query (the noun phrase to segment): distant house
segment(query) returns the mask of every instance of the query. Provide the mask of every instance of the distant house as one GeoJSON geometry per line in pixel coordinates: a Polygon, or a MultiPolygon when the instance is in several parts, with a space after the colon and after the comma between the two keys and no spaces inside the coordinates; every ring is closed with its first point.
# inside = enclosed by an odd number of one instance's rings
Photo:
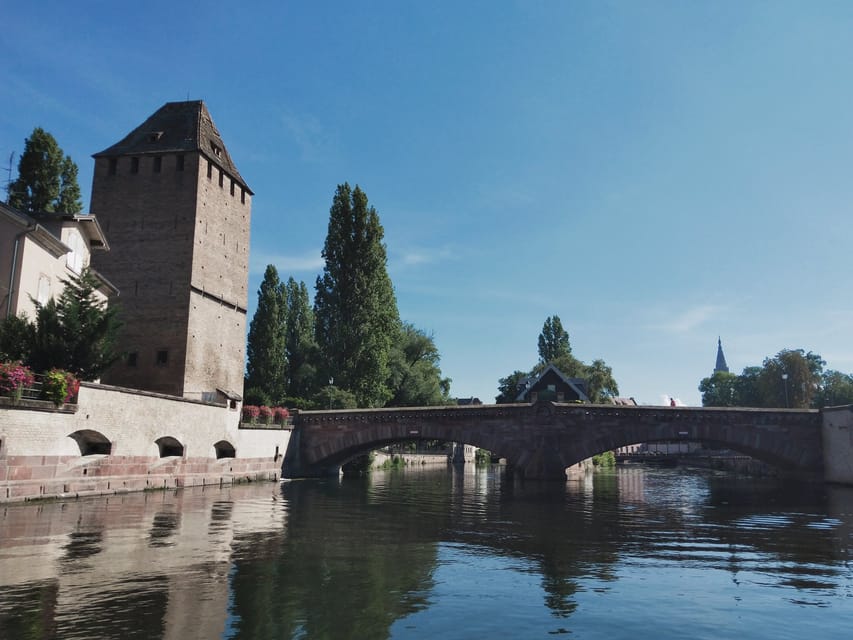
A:
{"type": "Polygon", "coordinates": [[[466,398],[456,398],[456,404],[460,406],[477,405],[483,405],[480,399],[474,396],[466,398]]]}
{"type": "MultiPolygon", "coordinates": [[[[0,318],[23,314],[32,321],[35,317],[36,303],[41,304],[59,296],[64,288],[62,281],[79,274],[89,265],[92,252],[110,250],[97,219],[90,215],[50,213],[28,215],[0,202],[0,306],[0,318]]],[[[103,277],[95,272],[100,284],[97,295],[103,301],[118,293],[117,289],[103,277]]]]}
{"type": "Polygon", "coordinates": [[[515,401],[520,403],[525,402],[536,402],[540,400],[548,400],[556,402],[589,402],[587,381],[580,378],[568,378],[554,364],[550,364],[537,375],[521,379],[518,386],[518,394],[515,401]]]}

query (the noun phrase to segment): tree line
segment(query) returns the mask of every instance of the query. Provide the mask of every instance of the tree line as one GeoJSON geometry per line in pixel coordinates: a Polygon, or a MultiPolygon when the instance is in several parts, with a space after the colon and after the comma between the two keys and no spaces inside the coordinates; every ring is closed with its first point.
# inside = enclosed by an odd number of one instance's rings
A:
{"type": "Polygon", "coordinates": [[[601,359],[596,359],[590,364],[586,364],[573,355],[568,333],[564,328],[558,315],[546,317],[541,333],[538,338],[538,347],[539,361],[528,371],[517,370],[498,381],[499,394],[496,398],[496,403],[514,403],[519,393],[519,386],[525,379],[537,376],[551,363],[560,371],[569,378],[581,378],[587,381],[587,394],[592,403],[603,403],[619,395],[618,386],[613,376],[612,369],[601,359]]]}
{"type": "Polygon", "coordinates": [[[721,406],[815,408],[853,404],[853,375],[834,370],[825,369],[826,363],[818,354],[802,349],[784,349],[774,356],[765,358],[761,366],[747,366],[740,375],[728,372],[718,371],[709,377],[702,379],[699,385],[703,406],[721,406]]]}
{"type": "Polygon", "coordinates": [[[304,408],[339,408],[436,405],[450,403],[450,379],[441,377],[439,353],[432,336],[399,317],[393,285],[388,274],[384,231],[377,213],[363,190],[345,183],[337,187],[330,210],[328,230],[322,254],[325,262],[322,274],[316,279],[313,307],[306,284],[291,277],[282,282],[275,265],[268,265],[258,292],[258,305],[249,327],[244,398],[247,404],[279,405],[304,408]]]}

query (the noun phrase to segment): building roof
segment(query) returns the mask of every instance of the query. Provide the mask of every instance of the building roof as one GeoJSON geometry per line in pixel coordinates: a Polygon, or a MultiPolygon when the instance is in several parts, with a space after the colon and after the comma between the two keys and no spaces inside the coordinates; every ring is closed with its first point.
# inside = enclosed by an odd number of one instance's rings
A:
{"type": "Polygon", "coordinates": [[[724,372],[728,373],[729,371],[723,351],[721,344],[721,340],[718,336],[718,347],[714,372],[724,372]]]}
{"type": "Polygon", "coordinates": [[[528,391],[538,383],[548,373],[553,371],[562,381],[576,393],[579,399],[585,402],[590,402],[589,398],[584,390],[586,383],[585,379],[577,378],[569,378],[558,369],[553,363],[549,363],[537,376],[526,378],[518,383],[520,387],[523,383],[526,386],[520,392],[516,399],[516,403],[525,401],[528,391]]]}
{"type": "Polygon", "coordinates": [[[33,217],[18,210],[4,203],[0,202],[0,215],[11,221],[30,237],[41,245],[55,257],[59,257],[71,251],[71,248],[66,245],[50,230],[33,217]]]}
{"type": "Polygon", "coordinates": [[[224,170],[227,174],[238,182],[251,194],[253,193],[239,173],[228,152],[206,106],[203,101],[168,102],[120,141],[104,150],[93,155],[94,158],[103,157],[190,152],[199,152],[224,170]]]}

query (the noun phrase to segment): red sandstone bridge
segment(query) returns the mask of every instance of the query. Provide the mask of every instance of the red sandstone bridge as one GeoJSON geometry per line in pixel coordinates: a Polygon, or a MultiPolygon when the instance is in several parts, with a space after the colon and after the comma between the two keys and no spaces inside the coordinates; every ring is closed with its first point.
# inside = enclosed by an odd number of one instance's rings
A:
{"type": "Polygon", "coordinates": [[[388,444],[405,440],[438,440],[470,444],[487,450],[503,458],[527,479],[564,479],[566,468],[594,455],[632,444],[666,441],[699,441],[734,450],[793,472],[819,474],[823,469],[822,421],[820,412],[815,410],[663,407],[566,404],[543,401],[535,404],[486,405],[299,412],[294,418],[294,429],[282,469],[282,477],[312,477],[338,474],[342,464],[355,457],[388,444]]]}

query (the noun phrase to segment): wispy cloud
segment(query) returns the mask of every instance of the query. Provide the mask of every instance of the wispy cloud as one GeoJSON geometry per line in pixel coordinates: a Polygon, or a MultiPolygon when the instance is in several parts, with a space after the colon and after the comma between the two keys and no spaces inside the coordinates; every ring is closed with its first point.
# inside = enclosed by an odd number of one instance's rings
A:
{"type": "Polygon", "coordinates": [[[443,262],[454,259],[455,253],[451,247],[446,246],[440,247],[408,247],[400,251],[396,251],[393,257],[403,265],[407,266],[411,266],[443,262]]]}
{"type": "Polygon", "coordinates": [[[311,115],[297,114],[291,111],[283,111],[280,116],[282,124],[285,130],[296,144],[299,149],[302,159],[309,162],[317,162],[327,159],[334,146],[334,138],[330,131],[315,117],[311,115]]]}
{"type": "Polygon", "coordinates": [[[271,254],[257,251],[253,251],[250,260],[250,274],[263,274],[268,264],[273,264],[279,272],[280,276],[286,277],[286,274],[305,272],[319,272],[324,265],[324,261],[319,250],[295,256],[271,254]]]}
{"type": "Polygon", "coordinates": [[[678,333],[686,333],[700,326],[712,318],[718,315],[724,308],[716,305],[701,305],[692,307],[682,311],[671,314],[664,320],[650,324],[649,328],[678,333]]]}

